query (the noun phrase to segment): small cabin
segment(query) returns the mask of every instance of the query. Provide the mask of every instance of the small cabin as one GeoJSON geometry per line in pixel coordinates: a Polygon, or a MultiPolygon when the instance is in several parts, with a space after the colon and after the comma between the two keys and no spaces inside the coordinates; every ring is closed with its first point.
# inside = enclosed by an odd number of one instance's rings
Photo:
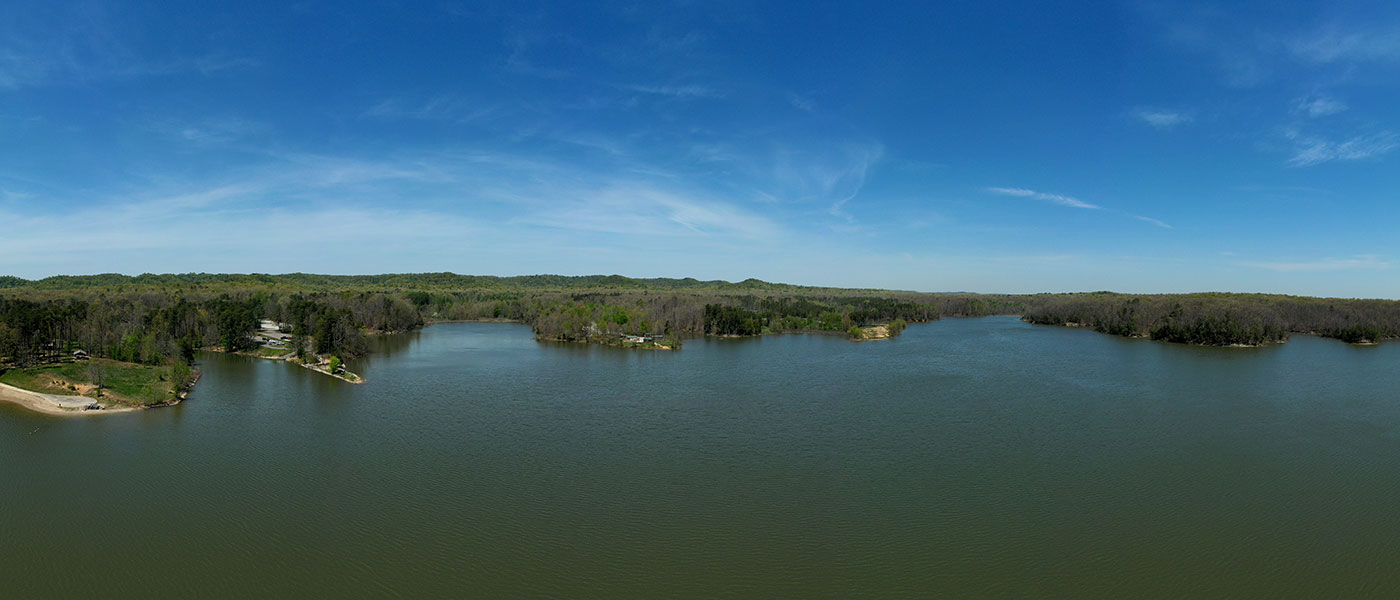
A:
{"type": "Polygon", "coordinates": [[[81,361],[89,359],[89,354],[85,350],[79,349],[73,352],[73,357],[75,361],[81,361]]]}

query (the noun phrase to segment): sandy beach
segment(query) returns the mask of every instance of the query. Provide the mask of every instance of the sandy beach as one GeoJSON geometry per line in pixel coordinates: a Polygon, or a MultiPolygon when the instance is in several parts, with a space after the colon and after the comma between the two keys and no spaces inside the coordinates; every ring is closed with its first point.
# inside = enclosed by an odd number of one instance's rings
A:
{"type": "Polygon", "coordinates": [[[66,416],[95,415],[134,411],[139,409],[124,407],[110,407],[103,410],[83,410],[84,407],[92,403],[93,399],[81,396],[73,396],[46,394],[30,391],[4,384],[0,384],[0,401],[14,403],[34,411],[48,414],[66,416]]]}

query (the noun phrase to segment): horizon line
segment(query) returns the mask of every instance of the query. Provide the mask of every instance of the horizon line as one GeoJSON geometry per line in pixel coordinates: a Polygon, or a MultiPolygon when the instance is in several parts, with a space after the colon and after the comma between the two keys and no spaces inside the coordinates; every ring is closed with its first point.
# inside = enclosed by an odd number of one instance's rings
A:
{"type": "Polygon", "coordinates": [[[33,284],[56,278],[82,278],[106,276],[118,276],[123,277],[200,275],[217,276],[258,276],[281,277],[299,275],[326,277],[366,277],[389,276],[444,275],[464,277],[489,277],[503,279],[530,277],[562,277],[566,278],[619,277],[632,280],[662,279],[679,281],[692,280],[703,283],[736,284],[752,281],[769,284],[813,288],[860,291],[880,291],[918,294],[1008,296],[1059,295],[1108,293],[1112,294],[1146,296],[1217,294],[1287,296],[1325,299],[1374,300],[1396,301],[1400,298],[1349,296],[1322,296],[1296,293],[1245,291],[1202,290],[1178,292],[1145,292],[1117,291],[1112,289],[1021,292],[993,292],[958,290],[939,291],[870,287],[858,287],[773,281],[752,277],[732,281],[725,279],[702,279],[694,277],[654,276],[649,277],[625,275],[618,273],[607,274],[599,273],[572,275],[556,273],[543,273],[504,275],[461,273],[450,271],[395,272],[375,273],[318,273],[299,271],[278,273],[256,272],[245,273],[191,271],[162,273],[146,272],[135,274],[112,272],[77,274],[55,274],[35,279],[31,279],[15,275],[0,275],[0,279],[14,279],[33,284]]]}

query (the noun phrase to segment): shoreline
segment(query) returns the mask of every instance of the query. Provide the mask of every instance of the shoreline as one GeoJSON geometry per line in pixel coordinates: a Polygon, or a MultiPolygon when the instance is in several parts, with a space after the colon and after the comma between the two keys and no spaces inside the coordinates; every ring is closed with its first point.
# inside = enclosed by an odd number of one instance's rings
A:
{"type": "Polygon", "coordinates": [[[96,400],[83,396],[47,394],[26,390],[6,384],[0,383],[0,402],[8,402],[39,413],[57,416],[82,416],[134,412],[145,408],[121,406],[115,407],[105,407],[101,410],[87,410],[83,408],[96,402],[96,400]]]}
{"type": "Polygon", "coordinates": [[[352,384],[362,384],[366,382],[362,376],[345,369],[342,374],[333,373],[323,366],[328,363],[308,363],[296,359],[294,351],[280,356],[267,356],[252,352],[241,351],[235,352],[229,352],[220,348],[204,348],[208,351],[287,363],[296,365],[352,384]]]}
{"type": "MultiPolygon", "coordinates": [[[[1288,339],[1275,340],[1254,344],[1239,343],[1225,344],[1207,344],[1153,339],[1148,335],[1139,334],[1125,335],[1099,331],[1090,324],[1081,322],[1039,323],[1028,321],[1023,313],[972,315],[954,315],[942,316],[929,322],[946,319],[1011,318],[1033,325],[1089,330],[1104,335],[1197,347],[1232,348],[1264,348],[1286,344],[1288,339]]],[[[846,336],[854,342],[875,341],[886,339],[894,339],[894,335],[885,335],[856,339],[850,338],[845,331],[798,329],[786,330],[767,331],[752,335],[722,334],[697,334],[702,338],[733,339],[751,338],[772,335],[801,334],[830,335],[846,336]]],[[[470,319],[432,321],[425,323],[424,328],[434,325],[448,323],[503,323],[526,324],[520,320],[500,318],[470,319]]],[[[1310,335],[1326,339],[1333,339],[1352,346],[1367,347],[1380,345],[1389,339],[1352,342],[1319,334],[1314,331],[1289,331],[1295,335],[1310,335]]],[[[621,347],[617,345],[589,341],[573,340],[559,340],[536,337],[541,341],[575,343],[621,347]]],[[[664,348],[644,348],[640,347],[636,349],[666,349],[664,348]]],[[[865,330],[874,328],[861,328],[865,330]]]]}
{"type": "Polygon", "coordinates": [[[614,344],[600,341],[584,340],[569,340],[563,339],[547,338],[536,336],[536,341],[544,343],[563,344],[575,344],[608,347],[629,350],[649,350],[672,351],[679,351],[679,347],[637,344],[633,345],[614,344]]]}
{"type": "MultiPolygon", "coordinates": [[[[483,318],[481,319],[460,319],[438,320],[425,321],[422,328],[426,328],[434,325],[460,323],[512,323],[525,325],[526,323],[522,320],[503,318],[483,318]]],[[[410,330],[403,333],[414,331],[410,330]]]]}
{"type": "MultiPolygon", "coordinates": [[[[1206,343],[1177,341],[1166,339],[1154,339],[1150,335],[1136,334],[1121,334],[1098,330],[1092,324],[1077,322],[1053,323],[1037,323],[1021,318],[1020,321],[1036,326],[1076,329],[1084,329],[1097,334],[1130,339],[1146,340],[1153,342],[1205,348],[1264,348],[1272,346],[1281,346],[1288,342],[1288,338],[1257,343],[1208,344],[1206,343]]],[[[1290,334],[1317,335],[1309,332],[1289,332],[1290,334]]],[[[1316,336],[1325,338],[1327,336],[1316,336]]]]}
{"type": "Polygon", "coordinates": [[[885,340],[893,339],[894,335],[890,330],[888,325],[879,325],[871,327],[860,327],[861,337],[850,340],[858,343],[863,342],[885,340]]]}
{"type": "Polygon", "coordinates": [[[315,364],[297,361],[293,359],[285,358],[261,357],[300,365],[304,368],[330,376],[352,384],[362,384],[365,382],[364,378],[345,369],[342,374],[331,373],[328,369],[324,368],[318,363],[315,364]],[[355,379],[350,379],[351,375],[355,379]]]}

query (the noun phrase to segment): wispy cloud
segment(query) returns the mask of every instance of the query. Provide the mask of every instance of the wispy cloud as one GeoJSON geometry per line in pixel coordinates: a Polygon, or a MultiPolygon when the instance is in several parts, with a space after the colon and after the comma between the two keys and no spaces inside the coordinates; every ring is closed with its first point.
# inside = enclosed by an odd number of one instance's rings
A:
{"type": "Polygon", "coordinates": [[[1341,62],[1382,61],[1400,61],[1400,31],[1392,30],[1363,30],[1359,29],[1347,30],[1334,26],[1311,34],[1300,36],[1289,42],[1288,46],[1294,55],[1309,62],[1321,64],[1341,62]]]}
{"type": "Polygon", "coordinates": [[[206,55],[208,56],[183,57],[159,61],[143,61],[110,70],[107,74],[116,77],[132,77],[166,75],[185,73],[197,73],[204,76],[209,76],[225,71],[256,67],[260,64],[252,58],[218,55],[206,55]]]}
{"type": "Polygon", "coordinates": [[[626,89],[647,94],[665,96],[680,99],[695,99],[699,98],[712,99],[724,98],[725,94],[711,87],[693,84],[685,85],[639,85],[622,86],[626,89]]]}
{"type": "Polygon", "coordinates": [[[250,258],[264,271],[328,270],[340,273],[373,263],[375,269],[392,269],[395,260],[384,253],[365,252],[356,248],[366,239],[401,240],[411,239],[437,246],[441,253],[480,251],[472,243],[491,238],[496,244],[510,241],[491,236],[492,230],[452,214],[344,205],[337,207],[294,206],[240,211],[213,208],[155,211],[131,211],[89,210],[71,215],[30,217],[3,215],[7,221],[38,231],[63,231],[66,219],[77,218],[103,225],[87,228],[79,235],[65,235],[61,244],[40,244],[36,236],[22,235],[0,238],[0,271],[40,276],[45,274],[129,270],[138,264],[142,270],[173,272],[201,270],[248,271],[250,258]],[[141,233],[141,227],[155,227],[167,232],[159,237],[141,233]]]}
{"type": "Polygon", "coordinates": [[[1040,192],[1032,189],[1012,187],[992,187],[984,189],[986,192],[1000,195],[1039,200],[1066,207],[1096,210],[1106,210],[1106,212],[1122,215],[1168,230],[1175,229],[1172,225],[1155,218],[1128,213],[1120,210],[1106,209],[1099,205],[1090,203],[1071,196],[1040,192]]]}
{"type": "Polygon", "coordinates": [[[1154,218],[1138,215],[1133,215],[1135,219],[1143,221],[1165,229],[1174,229],[1174,227],[1160,220],[1154,218]]]}
{"type": "Polygon", "coordinates": [[[1078,260],[1082,258],[1081,256],[1072,254],[1040,254],[1038,255],[1014,255],[996,256],[988,257],[986,260],[999,263],[1019,263],[1036,265],[1066,263],[1078,260]]]}
{"type": "Polygon", "coordinates": [[[171,119],[163,119],[153,122],[150,126],[152,130],[161,135],[198,145],[211,145],[227,143],[253,136],[265,134],[271,131],[272,127],[266,123],[235,117],[222,117],[191,120],[171,119]]]}
{"type": "Polygon", "coordinates": [[[645,38],[645,43],[652,48],[665,52],[674,52],[686,54],[691,52],[708,42],[708,36],[699,31],[691,30],[682,34],[659,27],[652,27],[645,38]]]}
{"type": "Polygon", "coordinates": [[[794,93],[790,92],[786,96],[789,104],[793,107],[808,113],[815,113],[817,108],[815,101],[807,97],[794,93]]]}
{"type": "Polygon", "coordinates": [[[561,69],[540,65],[531,59],[529,55],[535,47],[545,45],[549,36],[522,32],[518,32],[508,41],[511,51],[501,65],[504,71],[519,75],[549,79],[565,79],[572,77],[570,73],[561,69]]]}
{"type": "Polygon", "coordinates": [[[988,192],[997,194],[1021,197],[1033,197],[1037,196],[1037,192],[1028,189],[1020,188],[991,187],[986,189],[988,192]]]}
{"type": "Polygon", "coordinates": [[[1375,255],[1358,255],[1350,258],[1328,258],[1317,260],[1290,262],[1275,262],[1271,261],[1257,262],[1245,262],[1237,263],[1243,266],[1280,272],[1318,272],[1364,270],[1379,270],[1388,269],[1392,263],[1375,255]]]}
{"type": "Polygon", "coordinates": [[[827,194],[835,197],[828,211],[831,215],[854,221],[853,217],[844,211],[845,206],[858,195],[866,181],[869,169],[883,157],[883,146],[875,145],[854,152],[849,168],[841,172],[833,173],[824,184],[827,194]]]}
{"type": "Polygon", "coordinates": [[[32,193],[13,191],[15,190],[4,189],[0,189],[0,199],[11,202],[23,201],[34,197],[32,193]]]}
{"type": "Polygon", "coordinates": [[[729,201],[657,167],[638,164],[626,176],[614,171],[600,172],[564,161],[487,152],[467,152],[408,157],[391,160],[368,160],[328,156],[294,155],[286,158],[297,168],[277,181],[277,185],[291,187],[294,182],[309,186],[322,197],[345,194],[353,198],[368,198],[386,189],[401,195],[407,189],[419,196],[449,198],[452,204],[470,203],[476,209],[463,212],[485,211],[489,203],[504,211],[495,216],[515,226],[547,227],[560,230],[614,234],[627,239],[666,237],[772,239],[781,229],[768,218],[729,201]]]}
{"type": "Polygon", "coordinates": [[[1305,135],[1291,131],[1284,134],[1293,144],[1292,155],[1285,164],[1294,167],[1306,167],[1334,161],[1353,161],[1377,158],[1400,147],[1400,138],[1388,131],[1359,135],[1339,140],[1328,139],[1321,137],[1305,135]]]}
{"type": "Polygon", "coordinates": [[[0,32],[7,40],[0,44],[0,89],[20,89],[40,86],[190,74],[209,76],[226,71],[255,67],[258,62],[250,58],[217,53],[158,57],[144,55],[133,50],[106,29],[105,25],[88,18],[80,18],[64,25],[72,28],[63,35],[48,37],[26,37],[28,32],[12,30],[0,32]]]}
{"type": "Polygon", "coordinates": [[[1325,25],[1293,30],[1268,26],[1247,13],[1203,5],[1181,10],[1144,3],[1143,10],[1160,18],[1165,24],[1166,38],[1170,43],[1213,59],[1224,73],[1224,83],[1232,87],[1246,88],[1258,86],[1273,80],[1326,82],[1330,84],[1357,76],[1352,68],[1400,62],[1400,29],[1393,20],[1381,16],[1365,21],[1334,21],[1325,25]]]}
{"type": "Polygon", "coordinates": [[[548,187],[524,193],[529,196],[516,196],[517,201],[529,199],[530,210],[512,222],[576,231],[580,230],[649,238],[682,236],[718,236],[760,240],[774,237],[779,229],[767,219],[728,203],[705,197],[689,197],[638,182],[620,181],[600,189],[554,189],[548,187]]]}
{"type": "Polygon", "coordinates": [[[743,160],[743,155],[737,150],[725,144],[713,143],[697,143],[691,145],[688,154],[696,163],[722,163],[737,162],[743,160]]]}
{"type": "Polygon", "coordinates": [[[986,191],[995,194],[1031,198],[1047,201],[1058,205],[1076,208],[1091,209],[1101,209],[1102,207],[1078,199],[1070,196],[1038,192],[1030,189],[1001,187],[990,187],[986,191]]]}
{"type": "Polygon", "coordinates": [[[1191,123],[1194,119],[1190,114],[1178,111],[1144,108],[1138,108],[1133,113],[1135,117],[1150,126],[1160,130],[1169,130],[1181,125],[1191,123]]]}
{"type": "MultiPolygon", "coordinates": [[[[441,241],[468,233],[470,220],[454,214],[444,214],[419,208],[373,206],[365,201],[373,198],[341,183],[308,185],[333,159],[324,159],[319,163],[287,163],[248,171],[216,185],[155,184],[150,189],[111,195],[102,202],[88,205],[71,212],[33,211],[2,216],[22,229],[0,240],[0,265],[67,263],[70,272],[73,265],[91,265],[107,256],[136,253],[147,258],[170,257],[188,268],[195,267],[194,256],[229,258],[249,251],[250,244],[277,247],[288,253],[316,252],[315,247],[324,241],[351,244],[367,239],[411,239],[420,234],[441,241]],[[42,253],[34,242],[42,237],[63,241],[42,253]],[[74,218],[90,224],[79,231],[69,231],[61,222],[74,218]],[[166,232],[158,237],[142,233],[142,226],[166,232]]],[[[36,196],[46,203],[65,200],[44,195],[36,196]]]]}
{"type": "Polygon", "coordinates": [[[775,194],[791,200],[826,204],[826,214],[851,222],[855,219],[846,209],[847,205],[858,196],[865,184],[870,170],[884,157],[884,146],[878,142],[850,142],[809,144],[805,147],[795,143],[783,145],[778,151],[771,173],[766,175],[766,181],[777,189],[775,194]]]}
{"type": "Polygon", "coordinates": [[[1348,106],[1343,102],[1332,97],[1319,95],[1299,98],[1294,101],[1292,111],[1296,114],[1305,115],[1312,118],[1316,118],[1336,114],[1347,110],[1348,106]]]}
{"type": "MultiPolygon", "coordinates": [[[[1231,87],[1246,88],[1261,84],[1271,78],[1273,69],[1272,60],[1265,49],[1269,44],[1258,35],[1238,35],[1236,24],[1230,22],[1223,12],[1209,9],[1198,9],[1193,11],[1163,11],[1158,15],[1165,23],[1165,37],[1169,43],[1206,57],[1208,63],[1214,63],[1221,72],[1225,84],[1231,87]]],[[[1142,4],[1143,8],[1149,12],[1159,12],[1160,8],[1146,8],[1152,5],[1142,4]]]]}
{"type": "Polygon", "coordinates": [[[274,157],[284,162],[283,166],[271,168],[257,179],[268,185],[284,186],[291,190],[302,188],[335,189],[363,184],[383,183],[390,185],[401,185],[412,183],[451,184],[458,180],[450,171],[459,168],[425,157],[417,157],[405,159],[365,159],[332,155],[297,153],[273,153],[274,157]]]}
{"type": "Polygon", "coordinates": [[[32,59],[30,55],[11,48],[0,48],[0,89],[14,89],[27,86],[43,80],[48,76],[48,72],[52,67],[48,64],[32,59]]]}
{"type": "Polygon", "coordinates": [[[469,123],[489,116],[498,111],[500,106],[492,104],[485,104],[456,94],[442,94],[423,100],[414,100],[401,97],[389,98],[373,106],[362,113],[363,117],[382,119],[413,119],[450,121],[458,123],[469,123]]]}
{"type": "Polygon", "coordinates": [[[741,256],[743,249],[766,248],[789,239],[771,204],[747,205],[671,173],[647,174],[597,170],[556,159],[470,150],[367,159],[348,156],[268,153],[269,160],[258,166],[226,171],[217,183],[182,183],[153,178],[141,189],[108,193],[102,202],[59,215],[40,207],[69,202],[68,198],[46,194],[19,196],[9,207],[0,199],[0,218],[11,225],[12,234],[0,237],[0,271],[26,274],[125,269],[135,263],[148,270],[184,271],[205,269],[248,270],[251,263],[266,271],[348,269],[353,271],[419,268],[483,271],[482,259],[461,258],[498,255],[519,270],[523,262],[554,271],[576,263],[591,272],[609,269],[596,261],[605,255],[662,268],[642,257],[672,253],[706,256],[721,251],[741,256]],[[68,218],[92,224],[77,231],[60,226],[68,218]],[[135,233],[153,228],[174,232],[160,236],[135,233]],[[371,250],[362,240],[382,240],[371,250]]]}
{"type": "Polygon", "coordinates": [[[1320,188],[1303,186],[1275,185],[1266,185],[1253,184],[1249,185],[1241,185],[1230,188],[1235,191],[1253,193],[1274,195],[1295,193],[1308,194],[1334,194],[1332,190],[1320,188]]]}

